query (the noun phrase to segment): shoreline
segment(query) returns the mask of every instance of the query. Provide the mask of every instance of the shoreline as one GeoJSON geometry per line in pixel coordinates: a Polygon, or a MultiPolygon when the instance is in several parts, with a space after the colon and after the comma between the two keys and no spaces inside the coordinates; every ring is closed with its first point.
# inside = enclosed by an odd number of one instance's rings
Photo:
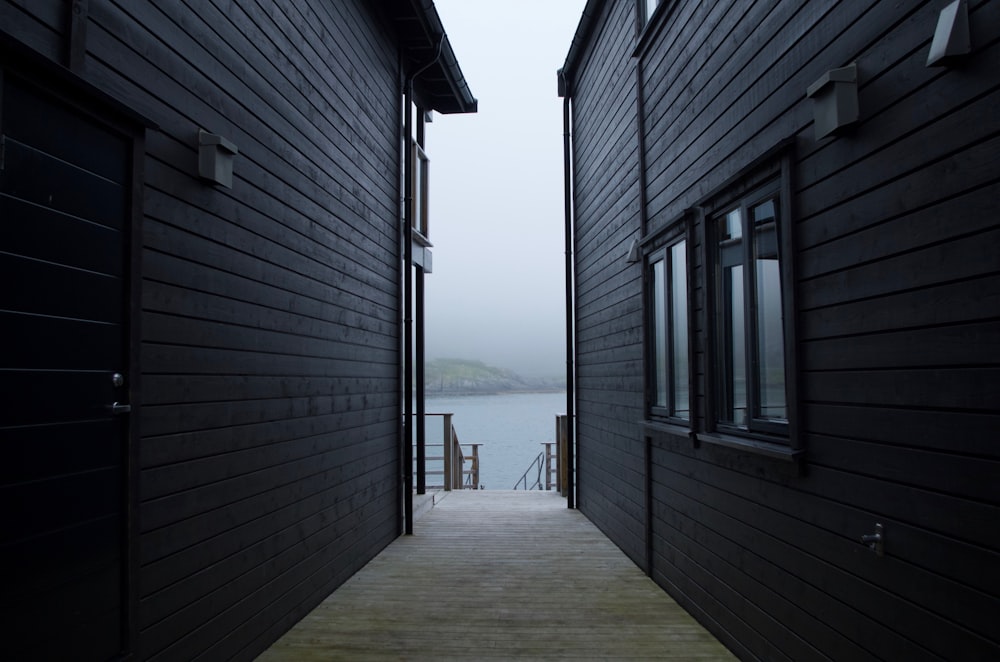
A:
{"type": "Polygon", "coordinates": [[[479,395],[535,394],[565,393],[566,387],[552,388],[537,388],[515,389],[490,390],[486,389],[482,390],[444,390],[430,391],[425,389],[424,393],[426,397],[468,396],[479,395]]]}

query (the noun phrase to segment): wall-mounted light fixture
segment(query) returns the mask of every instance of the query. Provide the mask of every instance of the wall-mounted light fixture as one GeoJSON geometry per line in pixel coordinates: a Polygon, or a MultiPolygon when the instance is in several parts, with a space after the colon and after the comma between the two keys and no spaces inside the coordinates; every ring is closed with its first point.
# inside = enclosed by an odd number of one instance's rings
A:
{"type": "Polygon", "coordinates": [[[859,117],[859,108],[856,64],[852,63],[844,67],[829,70],[807,89],[807,97],[814,99],[814,121],[815,135],[817,140],[837,132],[855,123],[859,117]]]}
{"type": "Polygon", "coordinates": [[[233,158],[238,152],[238,148],[232,142],[221,136],[209,133],[203,130],[199,130],[199,176],[204,179],[228,188],[232,188],[232,180],[233,158]]]}
{"type": "Polygon", "coordinates": [[[642,258],[641,253],[639,241],[638,239],[633,239],[629,251],[627,255],[627,263],[635,263],[640,262],[642,258]]]}
{"type": "Polygon", "coordinates": [[[968,55],[971,51],[971,41],[970,36],[967,0],[956,0],[941,10],[927,60],[927,66],[948,66],[968,55]]]}

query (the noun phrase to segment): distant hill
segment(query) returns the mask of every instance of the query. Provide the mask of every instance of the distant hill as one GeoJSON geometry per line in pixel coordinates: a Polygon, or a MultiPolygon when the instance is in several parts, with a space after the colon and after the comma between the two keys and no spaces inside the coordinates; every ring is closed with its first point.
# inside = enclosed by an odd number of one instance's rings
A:
{"type": "Polygon", "coordinates": [[[565,378],[540,379],[523,377],[509,370],[488,365],[480,361],[457,359],[437,359],[425,363],[425,390],[428,395],[441,394],[479,394],[513,392],[552,391],[565,389],[565,378]]]}

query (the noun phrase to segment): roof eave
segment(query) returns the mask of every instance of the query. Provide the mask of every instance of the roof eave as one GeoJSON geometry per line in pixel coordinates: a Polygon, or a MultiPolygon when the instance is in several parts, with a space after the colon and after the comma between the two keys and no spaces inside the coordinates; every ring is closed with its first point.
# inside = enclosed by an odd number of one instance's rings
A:
{"type": "Polygon", "coordinates": [[[387,13],[396,26],[405,62],[407,77],[417,73],[414,83],[415,93],[424,107],[445,114],[477,112],[478,102],[471,92],[432,0],[391,0],[385,3],[387,13]]]}
{"type": "Polygon", "coordinates": [[[580,21],[572,40],[564,65],[557,71],[558,97],[572,97],[573,91],[572,81],[582,57],[606,0],[588,0],[583,10],[580,21]]]}

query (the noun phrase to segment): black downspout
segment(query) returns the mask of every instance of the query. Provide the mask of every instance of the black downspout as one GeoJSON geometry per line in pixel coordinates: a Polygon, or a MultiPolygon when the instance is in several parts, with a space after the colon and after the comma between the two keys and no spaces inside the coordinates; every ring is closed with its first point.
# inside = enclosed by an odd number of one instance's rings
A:
{"type": "Polygon", "coordinates": [[[412,99],[413,77],[408,77],[404,92],[404,213],[404,351],[404,447],[403,458],[405,535],[413,535],[413,362],[412,279],[412,145],[412,99]]]}
{"type": "MultiPolygon", "coordinates": [[[[645,153],[645,133],[643,83],[643,68],[642,59],[638,58],[635,67],[637,157],[638,169],[640,239],[647,236],[648,221],[647,192],[645,181],[646,166],[645,153]]],[[[645,512],[644,521],[645,553],[645,571],[650,577],[653,573],[653,541],[652,536],[653,526],[652,461],[652,437],[644,434],[644,476],[643,481],[645,512]]],[[[650,329],[649,306],[643,304],[643,329],[650,329]]],[[[642,269],[643,296],[645,297],[645,275],[646,265],[643,257],[639,259],[642,269]]],[[[643,347],[642,366],[650,366],[645,342],[643,347]]],[[[650,379],[648,368],[643,369],[644,388],[650,379]]],[[[648,411],[650,404],[647,394],[644,398],[644,411],[648,411]]],[[[646,394],[651,391],[646,387],[646,394]]]]}
{"type": "Polygon", "coordinates": [[[424,272],[423,268],[418,267],[415,274],[416,292],[416,325],[415,344],[416,360],[415,371],[416,409],[415,431],[416,441],[416,462],[417,482],[416,491],[418,495],[424,495],[426,491],[426,439],[425,420],[426,414],[425,391],[425,370],[424,366],[425,358],[425,324],[424,315],[425,305],[424,272]]]}
{"type": "Polygon", "coordinates": [[[408,432],[405,414],[404,392],[406,380],[404,363],[405,347],[404,335],[402,325],[404,316],[402,305],[404,298],[405,238],[405,228],[406,214],[403,204],[406,171],[405,158],[406,153],[404,132],[407,83],[404,72],[405,66],[401,51],[399,55],[400,89],[403,96],[400,100],[397,135],[401,158],[399,166],[399,199],[397,236],[399,243],[399,251],[398,255],[400,270],[398,282],[398,300],[401,307],[396,320],[400,321],[398,347],[397,374],[399,386],[400,405],[398,425],[398,475],[397,488],[400,492],[396,495],[397,517],[397,535],[403,535],[405,531],[405,442],[408,432]]]}
{"type": "Polygon", "coordinates": [[[568,83],[563,72],[559,71],[564,100],[563,108],[564,178],[565,254],[566,354],[566,401],[567,477],[567,508],[576,509],[575,480],[575,371],[573,271],[572,184],[571,144],[570,121],[570,102],[571,96],[568,83]]]}
{"type": "MultiPolygon", "coordinates": [[[[425,391],[425,272],[423,266],[417,266],[415,277],[416,317],[415,340],[416,363],[415,367],[416,395],[416,462],[417,482],[416,493],[423,496],[426,492],[426,439],[425,420],[426,414],[425,391]]],[[[422,111],[418,108],[416,144],[423,148],[425,144],[425,118],[422,111]]]]}
{"type": "MultiPolygon", "coordinates": [[[[404,124],[404,260],[404,379],[404,463],[404,499],[405,535],[413,535],[413,509],[414,417],[413,406],[414,390],[413,383],[414,379],[413,366],[414,359],[413,312],[413,276],[412,233],[413,217],[412,202],[413,192],[412,169],[414,164],[412,103],[413,91],[413,81],[440,59],[445,37],[442,33],[435,57],[407,78],[404,88],[405,119],[404,124]]],[[[424,428],[421,419],[416,427],[424,428]]]]}

